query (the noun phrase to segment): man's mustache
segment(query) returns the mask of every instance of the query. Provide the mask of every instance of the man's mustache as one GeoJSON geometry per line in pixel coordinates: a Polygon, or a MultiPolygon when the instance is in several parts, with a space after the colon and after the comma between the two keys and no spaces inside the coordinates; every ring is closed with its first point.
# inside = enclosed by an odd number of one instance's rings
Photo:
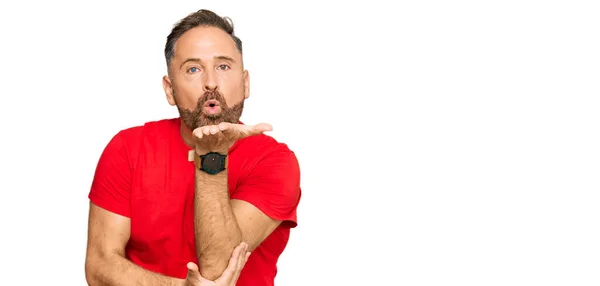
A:
{"type": "Polygon", "coordinates": [[[225,100],[221,93],[217,91],[206,91],[203,96],[198,99],[198,103],[197,105],[199,108],[203,107],[205,102],[211,100],[217,100],[220,104],[223,107],[227,107],[225,100]]]}

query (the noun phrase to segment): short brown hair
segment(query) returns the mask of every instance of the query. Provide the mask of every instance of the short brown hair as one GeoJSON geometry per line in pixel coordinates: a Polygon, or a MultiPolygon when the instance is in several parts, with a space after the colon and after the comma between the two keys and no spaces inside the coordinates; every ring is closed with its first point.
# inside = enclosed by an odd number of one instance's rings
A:
{"type": "Polygon", "coordinates": [[[167,68],[170,64],[175,52],[175,42],[187,31],[200,26],[209,27],[216,27],[228,33],[234,41],[239,52],[242,53],[242,42],[234,33],[233,21],[228,17],[221,17],[212,11],[204,9],[202,9],[188,15],[177,23],[173,28],[167,39],[164,52],[167,64],[167,68]]]}

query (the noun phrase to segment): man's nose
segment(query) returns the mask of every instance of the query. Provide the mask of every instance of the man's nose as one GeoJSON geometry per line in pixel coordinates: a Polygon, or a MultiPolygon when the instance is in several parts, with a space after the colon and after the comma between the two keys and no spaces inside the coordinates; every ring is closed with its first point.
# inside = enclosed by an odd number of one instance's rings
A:
{"type": "Polygon", "coordinates": [[[215,72],[211,70],[207,70],[204,74],[204,91],[214,91],[218,89],[218,86],[215,72]]]}

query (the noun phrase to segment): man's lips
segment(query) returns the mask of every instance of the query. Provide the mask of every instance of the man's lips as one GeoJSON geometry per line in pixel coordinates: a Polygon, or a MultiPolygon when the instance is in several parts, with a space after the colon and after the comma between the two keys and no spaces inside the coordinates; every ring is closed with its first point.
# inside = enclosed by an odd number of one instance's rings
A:
{"type": "Polygon", "coordinates": [[[217,114],[221,111],[221,108],[219,102],[216,100],[209,100],[206,102],[205,103],[203,108],[205,113],[208,114],[212,115],[217,114]]]}
{"type": "Polygon", "coordinates": [[[220,101],[212,99],[214,100],[209,100],[205,102],[204,106],[205,108],[208,107],[216,107],[220,106],[219,102],[220,101]]]}

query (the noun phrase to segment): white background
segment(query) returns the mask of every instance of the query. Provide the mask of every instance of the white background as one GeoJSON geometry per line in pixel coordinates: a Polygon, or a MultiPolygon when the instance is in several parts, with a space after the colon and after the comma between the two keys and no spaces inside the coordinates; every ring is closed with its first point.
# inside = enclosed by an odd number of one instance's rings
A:
{"type": "Polygon", "coordinates": [[[2,285],[85,285],[84,270],[89,189],[98,157],[109,139],[120,129],[158,119],[177,116],[176,109],[167,104],[160,80],[166,71],[163,53],[165,39],[175,21],[202,7],[231,17],[244,44],[246,66],[251,72],[251,94],[242,120],[248,123],[268,122],[274,125],[273,136],[289,145],[298,155],[302,170],[303,198],[298,211],[299,222],[279,263],[278,285],[598,285],[600,281],[599,134],[600,10],[589,1],[449,1],[361,2],[335,5],[325,1],[292,3],[244,4],[221,1],[164,1],[160,3],[121,1],[74,2],[38,1],[16,1],[0,4],[1,103],[0,256],[2,285]]]}

